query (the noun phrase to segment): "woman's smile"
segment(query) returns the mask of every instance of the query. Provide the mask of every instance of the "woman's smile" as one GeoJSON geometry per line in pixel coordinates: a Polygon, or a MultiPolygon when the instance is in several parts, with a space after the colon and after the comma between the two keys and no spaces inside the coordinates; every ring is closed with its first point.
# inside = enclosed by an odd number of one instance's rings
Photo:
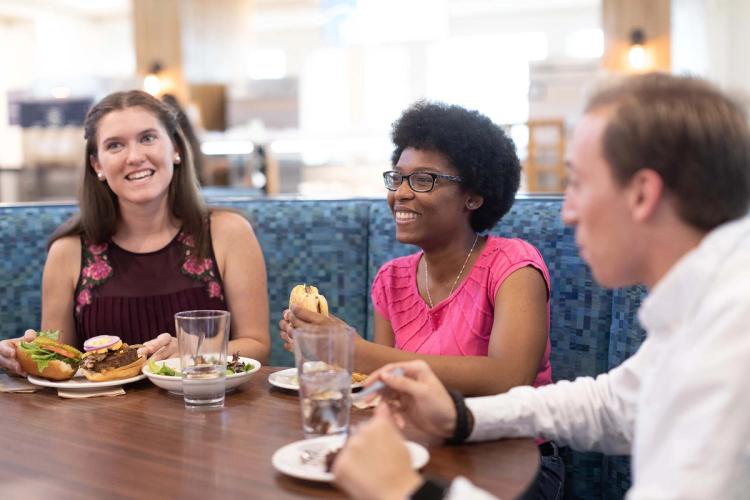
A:
{"type": "Polygon", "coordinates": [[[395,209],[394,212],[395,219],[397,224],[407,224],[415,222],[421,215],[411,210],[395,209]]]}
{"type": "Polygon", "coordinates": [[[126,180],[131,182],[135,182],[139,181],[143,182],[150,178],[154,175],[155,171],[156,170],[148,168],[149,169],[141,169],[130,173],[126,176],[126,180]]]}

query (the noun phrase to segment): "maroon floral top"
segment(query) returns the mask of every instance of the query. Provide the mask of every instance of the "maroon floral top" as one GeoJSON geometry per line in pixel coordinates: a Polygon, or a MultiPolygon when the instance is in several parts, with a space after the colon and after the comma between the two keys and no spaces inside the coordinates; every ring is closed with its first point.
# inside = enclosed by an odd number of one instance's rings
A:
{"type": "Polygon", "coordinates": [[[77,339],[79,346],[87,339],[97,335],[106,334],[118,335],[127,343],[141,343],[151,339],[164,332],[175,334],[174,314],[179,311],[205,309],[227,310],[221,278],[212,247],[208,258],[198,259],[193,255],[194,241],[192,237],[180,231],[168,245],[157,251],[145,253],[135,253],[122,249],[113,242],[97,245],[91,244],[82,238],[82,253],[81,272],[75,294],[75,314],[77,339]]]}

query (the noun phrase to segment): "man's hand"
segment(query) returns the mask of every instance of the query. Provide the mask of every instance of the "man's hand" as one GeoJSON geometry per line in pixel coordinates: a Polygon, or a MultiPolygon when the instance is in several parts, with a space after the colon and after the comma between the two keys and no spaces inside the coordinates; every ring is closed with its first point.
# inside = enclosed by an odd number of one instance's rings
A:
{"type": "Polygon", "coordinates": [[[373,372],[365,382],[366,386],[379,379],[389,388],[383,392],[383,396],[393,411],[397,412],[397,417],[402,417],[412,422],[416,427],[429,434],[443,438],[451,437],[455,431],[457,415],[455,407],[451,398],[446,389],[429,367],[424,361],[417,360],[407,362],[388,364],[373,372]],[[403,371],[403,375],[394,375],[391,371],[399,366],[403,371]]]}
{"type": "Polygon", "coordinates": [[[349,437],[344,448],[335,459],[333,467],[334,483],[352,498],[366,500],[373,499],[404,499],[420,486],[422,479],[412,466],[409,452],[405,444],[403,437],[394,422],[387,405],[381,404],[376,408],[374,416],[349,437]]]}

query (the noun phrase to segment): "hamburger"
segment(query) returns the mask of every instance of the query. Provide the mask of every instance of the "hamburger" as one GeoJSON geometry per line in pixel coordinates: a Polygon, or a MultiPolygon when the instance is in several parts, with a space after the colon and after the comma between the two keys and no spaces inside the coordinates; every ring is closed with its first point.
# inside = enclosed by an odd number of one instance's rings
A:
{"type": "Polygon", "coordinates": [[[324,296],[318,292],[318,289],[314,286],[305,284],[295,285],[291,292],[289,302],[289,308],[296,306],[328,316],[328,303],[324,296]]]}
{"type": "Polygon", "coordinates": [[[40,331],[32,342],[21,341],[17,344],[16,357],[24,371],[31,375],[53,380],[62,381],[71,379],[76,373],[82,358],[82,353],[75,348],[58,341],[59,331],[50,332],[40,331]]]}
{"type": "Polygon", "coordinates": [[[82,357],[81,368],[84,375],[88,380],[96,382],[107,381],[129,378],[138,375],[146,361],[145,356],[139,356],[135,347],[122,342],[119,337],[110,335],[101,335],[88,339],[84,344],[84,353],[82,357]]]}

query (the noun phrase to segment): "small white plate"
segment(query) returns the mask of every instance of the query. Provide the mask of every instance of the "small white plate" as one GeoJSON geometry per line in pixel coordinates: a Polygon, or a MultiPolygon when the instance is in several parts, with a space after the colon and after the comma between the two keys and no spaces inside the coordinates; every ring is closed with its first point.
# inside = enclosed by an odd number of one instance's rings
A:
{"type": "Polygon", "coordinates": [[[69,390],[89,390],[99,388],[118,386],[138,381],[147,377],[143,374],[128,378],[116,380],[98,382],[94,382],[87,380],[80,369],[73,378],[65,381],[55,381],[29,375],[27,379],[30,383],[41,386],[69,390]]]}
{"type": "MultiPolygon", "coordinates": [[[[147,376],[155,385],[172,393],[182,395],[182,382],[181,377],[177,376],[159,375],[152,373],[147,362],[142,369],[143,377],[147,376]]],[[[261,363],[254,359],[246,357],[239,357],[242,362],[251,364],[255,367],[246,372],[229,375],[226,376],[226,391],[233,390],[240,385],[248,382],[261,367],[261,363]]],[[[171,368],[176,370],[180,370],[180,362],[179,358],[171,358],[164,360],[154,362],[158,366],[166,365],[171,368]]]]}
{"type": "MultiPolygon", "coordinates": [[[[346,438],[344,434],[326,436],[298,441],[279,448],[272,457],[272,464],[276,470],[293,477],[313,481],[329,482],[333,480],[333,475],[325,470],[325,454],[340,447],[346,438]],[[318,459],[303,463],[301,456],[306,451],[315,455],[318,459]]],[[[427,449],[418,443],[407,441],[406,444],[411,456],[412,467],[416,470],[425,466],[429,460],[429,453],[427,449]]]]}
{"type": "MultiPolygon", "coordinates": [[[[296,368],[289,368],[283,370],[277,371],[270,374],[269,373],[268,380],[271,385],[281,388],[295,391],[299,390],[299,383],[296,368]]],[[[358,389],[364,385],[360,382],[351,384],[351,389],[358,389]]]]}

